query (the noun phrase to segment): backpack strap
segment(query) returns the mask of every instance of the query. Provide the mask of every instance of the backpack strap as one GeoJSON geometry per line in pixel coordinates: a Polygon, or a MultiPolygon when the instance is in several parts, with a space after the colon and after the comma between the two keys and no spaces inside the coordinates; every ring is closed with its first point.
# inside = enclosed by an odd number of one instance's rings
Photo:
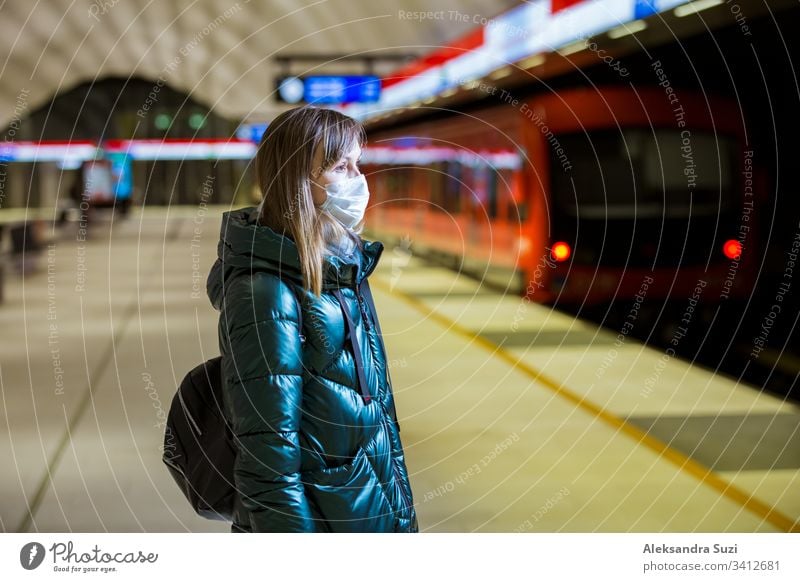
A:
{"type": "Polygon", "coordinates": [[[332,290],[338,301],[344,315],[347,332],[352,346],[360,392],[361,392],[364,402],[368,404],[371,400],[371,396],[369,392],[368,385],[366,380],[360,346],[357,337],[355,327],[340,289],[337,288],[332,290]]]}
{"type": "Polygon", "coordinates": [[[391,378],[389,370],[388,353],[385,346],[379,320],[376,311],[373,298],[367,277],[363,278],[361,284],[365,300],[370,312],[385,358],[386,376],[390,391],[392,395],[392,411],[391,409],[392,418],[399,432],[400,428],[398,423],[391,378]]]}

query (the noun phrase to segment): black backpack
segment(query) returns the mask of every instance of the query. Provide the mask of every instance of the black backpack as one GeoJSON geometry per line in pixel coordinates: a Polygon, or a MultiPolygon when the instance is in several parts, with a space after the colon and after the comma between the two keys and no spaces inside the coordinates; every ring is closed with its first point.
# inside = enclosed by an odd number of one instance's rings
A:
{"type": "MultiPolygon", "coordinates": [[[[223,399],[222,356],[216,356],[197,366],[186,374],[173,398],[166,421],[162,459],[177,484],[197,514],[207,519],[233,521],[235,495],[234,464],[237,453],[232,430],[225,417],[223,399]]],[[[302,306],[298,298],[298,306],[300,317],[300,328],[302,331],[302,306]]]]}
{"type": "Polygon", "coordinates": [[[195,367],[185,376],[173,398],[166,422],[162,460],[197,514],[208,519],[232,521],[235,495],[234,474],[235,450],[232,431],[223,412],[221,356],[217,356],[195,367]]]}

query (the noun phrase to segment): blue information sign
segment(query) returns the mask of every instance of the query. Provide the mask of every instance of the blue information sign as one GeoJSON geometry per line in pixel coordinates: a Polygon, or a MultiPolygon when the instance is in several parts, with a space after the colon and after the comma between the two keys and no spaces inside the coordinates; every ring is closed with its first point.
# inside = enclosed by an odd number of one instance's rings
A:
{"type": "Polygon", "coordinates": [[[114,183],[114,193],[117,200],[127,199],[131,196],[132,190],[132,169],[130,156],[123,152],[114,152],[107,155],[111,163],[111,172],[114,183]]]}
{"type": "Polygon", "coordinates": [[[309,103],[338,103],[353,102],[362,103],[378,101],[380,94],[380,79],[376,76],[312,76],[304,78],[305,89],[304,94],[304,100],[309,103]]]}
{"type": "Polygon", "coordinates": [[[240,125],[236,132],[237,138],[251,141],[255,143],[259,143],[268,125],[267,123],[253,123],[249,124],[244,124],[240,125]]]}
{"type": "Polygon", "coordinates": [[[6,145],[0,144],[0,162],[9,162],[15,160],[14,149],[11,145],[6,145]]]}
{"type": "Polygon", "coordinates": [[[300,102],[301,97],[304,102],[318,104],[359,103],[373,103],[379,101],[381,86],[379,77],[370,75],[362,76],[349,75],[347,76],[322,76],[288,77],[281,80],[279,84],[278,93],[281,100],[292,103],[300,102]]]}
{"type": "Polygon", "coordinates": [[[668,9],[687,2],[689,0],[636,0],[635,5],[635,11],[634,15],[635,19],[644,18],[648,16],[668,9]]]}

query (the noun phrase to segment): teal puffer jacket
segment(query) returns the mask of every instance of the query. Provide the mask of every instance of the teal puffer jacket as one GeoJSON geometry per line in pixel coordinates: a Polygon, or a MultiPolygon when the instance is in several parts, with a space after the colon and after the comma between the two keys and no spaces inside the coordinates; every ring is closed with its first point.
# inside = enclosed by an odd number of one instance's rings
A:
{"type": "Polygon", "coordinates": [[[384,247],[380,242],[361,241],[361,247],[350,260],[336,255],[325,258],[323,269],[323,293],[319,298],[303,290],[298,251],[293,240],[257,223],[255,206],[224,213],[217,259],[208,276],[207,291],[212,304],[219,312],[219,339],[224,380],[224,407],[234,432],[237,452],[234,470],[237,500],[232,532],[418,532],[418,525],[395,410],[386,357],[361,284],[376,266],[384,247]]]}

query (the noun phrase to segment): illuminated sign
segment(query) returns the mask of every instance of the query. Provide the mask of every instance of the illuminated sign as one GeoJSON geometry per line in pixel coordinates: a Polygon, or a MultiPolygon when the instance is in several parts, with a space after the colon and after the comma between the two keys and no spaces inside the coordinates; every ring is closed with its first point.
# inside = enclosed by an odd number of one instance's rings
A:
{"type": "Polygon", "coordinates": [[[166,139],[162,140],[111,140],[106,143],[106,150],[110,152],[117,151],[126,151],[133,160],[188,160],[251,159],[255,154],[257,146],[252,141],[235,139],[217,139],[195,140],[166,139]]]}
{"type": "Polygon", "coordinates": [[[67,141],[35,142],[21,141],[19,142],[6,142],[0,146],[0,161],[13,162],[60,162],[72,167],[76,167],[82,161],[95,158],[97,151],[97,145],[89,141],[67,141]]]}
{"type": "Polygon", "coordinates": [[[381,82],[379,77],[370,75],[366,76],[327,76],[285,77],[278,79],[276,96],[279,101],[290,103],[334,104],[339,103],[373,103],[379,100],[381,92],[381,82]]]}
{"type": "Polygon", "coordinates": [[[518,152],[508,150],[498,151],[483,150],[479,151],[471,151],[460,148],[431,146],[419,147],[395,147],[372,146],[364,148],[362,156],[362,164],[389,165],[428,165],[440,162],[454,162],[473,167],[482,167],[487,166],[499,169],[516,169],[521,167],[521,158],[518,152]]]}
{"type": "MultiPolygon", "coordinates": [[[[65,154],[79,166],[81,162],[89,161],[83,170],[98,173],[98,185],[107,182],[100,172],[108,172],[114,179],[117,198],[129,197],[131,188],[131,165],[133,161],[173,161],[235,159],[250,160],[256,155],[257,144],[250,140],[234,139],[210,139],[196,140],[174,139],[144,139],[140,140],[107,140],[100,152],[105,154],[105,160],[97,158],[98,147],[90,142],[67,144],[61,142],[21,143],[4,144],[0,150],[0,156],[5,156],[6,161],[31,161],[31,152],[37,152],[41,156],[36,160],[63,163],[65,154]]],[[[500,169],[521,167],[520,152],[512,150],[484,150],[472,151],[461,148],[431,146],[428,139],[412,138],[399,138],[390,146],[368,146],[363,149],[362,164],[429,164],[437,162],[456,162],[471,166],[490,166],[500,169]]],[[[109,187],[103,186],[103,192],[109,191],[109,187]]]]}
{"type": "Polygon", "coordinates": [[[64,168],[78,168],[81,162],[105,156],[110,160],[117,175],[126,180],[126,172],[130,171],[130,162],[137,160],[158,160],[235,159],[250,160],[255,154],[258,145],[249,140],[219,139],[187,140],[183,139],[146,140],[109,140],[103,143],[104,154],[94,142],[9,142],[0,146],[0,161],[9,162],[56,162],[64,168]]]}
{"type": "Polygon", "coordinates": [[[259,143],[268,125],[267,123],[252,123],[250,124],[243,124],[237,129],[236,134],[237,138],[254,142],[259,143]]]}
{"type": "Polygon", "coordinates": [[[130,198],[132,191],[132,162],[130,156],[125,152],[110,152],[107,156],[111,164],[111,173],[115,186],[114,190],[115,198],[119,200],[123,199],[130,198]]]}
{"type": "Polygon", "coordinates": [[[108,200],[112,200],[113,188],[113,180],[110,162],[103,160],[89,160],[84,164],[82,169],[83,187],[83,195],[93,201],[108,200]]]}
{"type": "Polygon", "coordinates": [[[585,0],[551,0],[551,8],[552,14],[562,10],[584,1],[585,0]]]}
{"type": "Polygon", "coordinates": [[[635,0],[635,11],[634,18],[638,19],[646,17],[656,13],[661,12],[687,2],[687,0],[635,0]]]}
{"type": "Polygon", "coordinates": [[[480,79],[499,69],[545,53],[557,51],[578,41],[619,27],[633,21],[689,2],[689,0],[529,0],[523,4],[515,7],[487,21],[478,28],[390,74],[383,81],[383,89],[378,103],[355,103],[340,107],[341,111],[358,119],[368,119],[392,109],[417,105],[421,101],[438,96],[449,89],[459,86],[469,86],[468,81],[480,79]]]}

